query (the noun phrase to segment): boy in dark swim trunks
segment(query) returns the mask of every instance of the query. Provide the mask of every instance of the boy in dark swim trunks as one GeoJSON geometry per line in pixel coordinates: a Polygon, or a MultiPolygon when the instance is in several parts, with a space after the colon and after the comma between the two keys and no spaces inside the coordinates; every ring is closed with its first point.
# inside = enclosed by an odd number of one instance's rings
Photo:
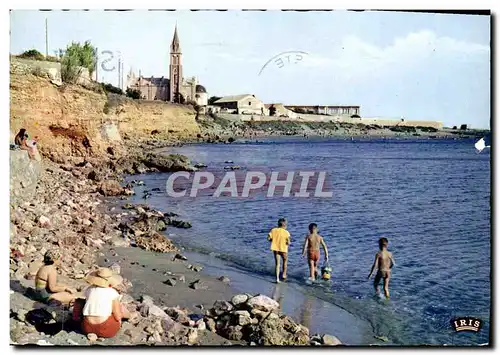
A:
{"type": "Polygon", "coordinates": [[[306,236],[303,248],[302,256],[305,256],[307,251],[308,262],[310,270],[310,275],[309,280],[314,281],[316,277],[316,273],[317,267],[320,257],[320,245],[322,246],[325,254],[326,261],[328,261],[328,250],[323,238],[317,233],[319,227],[314,223],[309,224],[309,235],[306,236]]]}
{"type": "Polygon", "coordinates": [[[384,293],[386,298],[390,298],[389,289],[389,282],[391,275],[391,269],[395,264],[392,253],[387,250],[388,243],[388,239],[384,237],[379,239],[379,247],[380,251],[376,253],[374,262],[371,269],[368,279],[370,278],[375,268],[378,268],[377,273],[374,280],[374,287],[377,294],[379,293],[379,283],[383,278],[384,286],[384,293]]]}

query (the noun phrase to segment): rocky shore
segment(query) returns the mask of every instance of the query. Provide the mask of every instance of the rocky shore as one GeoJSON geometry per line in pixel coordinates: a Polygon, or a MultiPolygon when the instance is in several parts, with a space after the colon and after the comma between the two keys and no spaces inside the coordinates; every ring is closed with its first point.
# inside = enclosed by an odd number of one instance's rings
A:
{"type": "Polygon", "coordinates": [[[190,228],[189,222],[179,220],[175,214],[151,209],[146,205],[134,206],[126,201],[134,192],[134,185],[141,185],[140,180],[123,186],[122,175],[128,174],[165,171],[194,170],[187,158],[179,155],[144,154],[142,145],[138,145],[134,148],[128,147],[126,154],[119,154],[119,148],[110,148],[109,156],[89,157],[67,157],[56,153],[45,155],[34,193],[22,194],[22,184],[10,192],[24,198],[11,200],[10,253],[10,327],[11,343],[17,345],[35,344],[42,345],[138,345],[337,345],[342,342],[333,336],[322,334],[309,334],[309,330],[281,312],[278,302],[264,295],[234,294],[229,286],[230,280],[222,275],[217,279],[202,274],[201,266],[193,265],[172,242],[161,233],[168,228],[190,228]],[[145,267],[135,261],[120,256],[116,250],[133,247],[165,254],[166,260],[163,270],[150,270],[151,274],[161,272],[165,286],[173,290],[166,299],[154,299],[144,292],[133,289],[137,280],[125,280],[123,288],[124,293],[122,301],[134,315],[133,319],[124,322],[118,335],[111,339],[100,339],[91,335],[87,337],[80,333],[71,320],[71,309],[59,306],[44,305],[29,298],[29,288],[34,286],[34,279],[46,249],[59,248],[63,256],[59,280],[81,292],[87,285],[84,281],[85,275],[99,266],[107,266],[120,273],[123,267],[145,267]],[[122,203],[120,207],[110,207],[109,198],[122,203]]]}

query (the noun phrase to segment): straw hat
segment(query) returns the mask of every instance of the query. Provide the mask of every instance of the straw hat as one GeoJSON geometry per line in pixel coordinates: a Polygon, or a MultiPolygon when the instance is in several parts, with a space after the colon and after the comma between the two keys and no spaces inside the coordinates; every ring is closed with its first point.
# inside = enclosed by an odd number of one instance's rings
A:
{"type": "Polygon", "coordinates": [[[99,269],[91,273],[86,277],[86,281],[90,284],[96,286],[105,288],[108,287],[115,287],[123,282],[123,278],[119,275],[114,274],[109,268],[99,268],[99,269]]]}

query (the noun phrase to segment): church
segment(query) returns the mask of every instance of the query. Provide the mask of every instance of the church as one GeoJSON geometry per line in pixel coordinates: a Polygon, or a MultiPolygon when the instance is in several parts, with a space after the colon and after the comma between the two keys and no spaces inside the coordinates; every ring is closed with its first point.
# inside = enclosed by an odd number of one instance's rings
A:
{"type": "Polygon", "coordinates": [[[201,106],[207,106],[208,102],[208,94],[204,86],[198,84],[197,77],[183,78],[182,55],[176,24],[173,38],[170,49],[169,77],[144,77],[139,73],[138,77],[131,70],[127,77],[127,88],[139,90],[141,94],[141,98],[145,100],[159,100],[174,103],[185,103],[191,101],[195,102],[201,106]]]}

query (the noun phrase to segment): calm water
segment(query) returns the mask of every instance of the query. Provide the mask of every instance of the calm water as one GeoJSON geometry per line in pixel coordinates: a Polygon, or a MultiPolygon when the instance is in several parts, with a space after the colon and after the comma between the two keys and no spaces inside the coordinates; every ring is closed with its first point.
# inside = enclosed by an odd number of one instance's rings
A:
{"type": "Polygon", "coordinates": [[[291,140],[264,143],[221,145],[194,145],[177,148],[175,152],[185,154],[195,161],[208,164],[207,170],[222,174],[225,160],[231,160],[245,170],[276,171],[327,171],[327,182],[333,193],[333,198],[268,198],[264,192],[248,198],[211,197],[212,189],[195,198],[169,198],[164,192],[168,174],[153,174],[141,177],[146,183],[145,190],[160,187],[163,192],[155,192],[147,202],[160,209],[178,212],[182,217],[193,222],[193,229],[187,230],[168,229],[183,246],[214,255],[256,275],[272,280],[273,260],[266,237],[268,231],[282,215],[288,218],[292,241],[289,257],[289,278],[297,288],[320,299],[337,305],[371,324],[374,333],[387,336],[392,342],[400,344],[479,344],[489,342],[490,289],[490,150],[477,154],[471,140],[447,141],[400,141],[291,140]],[[330,261],[333,268],[332,285],[305,286],[304,281],[308,271],[300,250],[310,222],[317,223],[330,251],[330,261]],[[391,281],[391,300],[387,302],[374,297],[372,283],[366,279],[377,248],[377,240],[382,234],[389,239],[389,250],[393,252],[397,263],[391,281]],[[449,320],[456,316],[476,316],[484,320],[483,329],[477,334],[465,333],[453,334],[449,320]]]}

